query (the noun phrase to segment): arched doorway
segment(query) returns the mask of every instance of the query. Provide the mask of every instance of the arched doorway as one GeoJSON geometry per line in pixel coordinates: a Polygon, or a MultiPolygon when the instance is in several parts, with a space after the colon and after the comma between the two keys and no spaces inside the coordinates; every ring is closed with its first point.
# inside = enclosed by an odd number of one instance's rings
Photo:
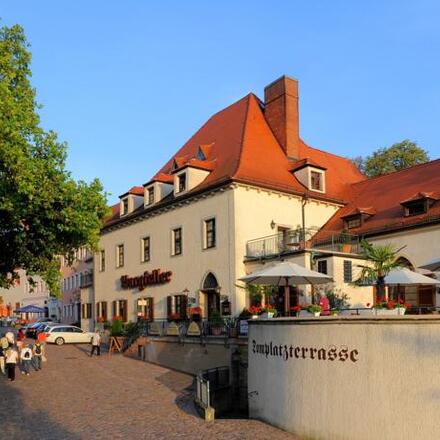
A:
{"type": "Polygon", "coordinates": [[[220,312],[220,287],[218,283],[217,279],[213,273],[209,272],[206,276],[202,284],[202,293],[205,294],[205,311],[208,318],[211,317],[213,312],[220,312]]]}

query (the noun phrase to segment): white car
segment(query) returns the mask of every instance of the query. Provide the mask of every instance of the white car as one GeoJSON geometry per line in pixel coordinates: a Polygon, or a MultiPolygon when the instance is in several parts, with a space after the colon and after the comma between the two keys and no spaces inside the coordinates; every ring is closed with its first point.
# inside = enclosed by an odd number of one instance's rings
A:
{"type": "Polygon", "coordinates": [[[62,345],[65,343],[90,343],[93,335],[93,333],[87,332],[78,327],[70,325],[59,325],[48,327],[45,332],[46,336],[46,342],[50,343],[54,343],[58,345],[62,345]]]}

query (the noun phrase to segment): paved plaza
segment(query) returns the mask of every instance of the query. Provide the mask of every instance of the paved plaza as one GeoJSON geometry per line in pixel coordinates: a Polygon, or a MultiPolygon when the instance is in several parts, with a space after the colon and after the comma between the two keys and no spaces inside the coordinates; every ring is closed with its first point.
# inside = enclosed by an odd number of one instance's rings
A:
{"type": "Polygon", "coordinates": [[[200,419],[193,407],[191,390],[192,377],[154,365],[117,355],[90,358],[87,354],[90,346],[48,346],[48,361],[40,372],[32,371],[29,378],[18,373],[16,382],[10,382],[0,376],[0,413],[2,417],[0,438],[11,439],[65,440],[76,439],[228,439],[250,439],[295,440],[296,437],[258,421],[233,419],[218,420],[209,424],[200,419]]]}

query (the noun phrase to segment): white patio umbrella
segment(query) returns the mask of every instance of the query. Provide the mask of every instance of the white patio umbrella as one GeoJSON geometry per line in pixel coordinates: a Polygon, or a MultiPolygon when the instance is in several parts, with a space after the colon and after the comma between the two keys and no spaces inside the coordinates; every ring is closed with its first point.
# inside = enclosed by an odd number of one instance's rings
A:
{"type": "Polygon", "coordinates": [[[439,285],[440,281],[426,276],[419,273],[413,271],[407,268],[397,268],[390,271],[389,273],[385,278],[385,285],[390,286],[397,286],[398,290],[398,300],[400,300],[400,286],[423,285],[439,285]]]}
{"type": "Polygon", "coordinates": [[[425,264],[420,266],[420,268],[425,269],[427,269],[433,271],[440,271],[440,257],[433,260],[432,260],[425,264]]]}
{"type": "Polygon", "coordinates": [[[281,262],[254,272],[239,279],[239,280],[249,284],[260,285],[285,286],[285,312],[289,312],[290,308],[289,286],[304,285],[324,284],[333,281],[332,278],[327,275],[308,269],[303,266],[290,262],[281,262]]]}
{"type": "Polygon", "coordinates": [[[440,281],[410,270],[411,269],[405,268],[397,268],[390,271],[388,275],[385,278],[385,285],[429,285],[440,284],[440,281]]]}

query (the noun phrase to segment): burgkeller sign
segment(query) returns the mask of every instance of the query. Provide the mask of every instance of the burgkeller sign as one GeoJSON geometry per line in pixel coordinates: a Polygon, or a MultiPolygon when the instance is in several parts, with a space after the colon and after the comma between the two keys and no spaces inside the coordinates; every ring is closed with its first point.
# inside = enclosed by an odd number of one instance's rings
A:
{"type": "Polygon", "coordinates": [[[130,277],[127,275],[121,276],[121,289],[129,289],[137,287],[140,291],[144,289],[148,286],[154,285],[165,284],[171,281],[172,273],[171,271],[167,271],[163,272],[159,269],[156,269],[150,272],[146,271],[145,270],[144,274],[136,277],[130,277]]]}

